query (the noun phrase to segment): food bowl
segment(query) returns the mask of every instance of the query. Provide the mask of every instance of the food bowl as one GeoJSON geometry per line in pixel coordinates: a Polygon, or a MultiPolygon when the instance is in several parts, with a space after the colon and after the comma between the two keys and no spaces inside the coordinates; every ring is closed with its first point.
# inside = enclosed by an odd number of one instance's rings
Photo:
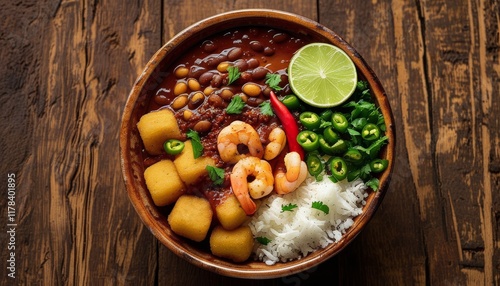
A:
{"type": "Polygon", "coordinates": [[[357,236],[373,216],[387,191],[393,164],[395,140],[393,119],[390,106],[384,90],[375,74],[358,53],[338,35],[324,26],[302,16],[280,11],[258,9],[260,10],[241,10],[220,14],[201,21],[187,28],[175,36],[158,51],[147,64],[144,70],[135,83],[126,103],[123,115],[120,133],[120,150],[122,170],[129,198],[142,221],[159,241],[178,256],[199,267],[223,275],[241,278],[258,279],[282,277],[303,271],[318,265],[340,252],[357,236]],[[210,251],[207,240],[197,243],[173,233],[167,218],[172,206],[157,207],[147,188],[144,176],[145,167],[144,148],[137,126],[141,116],[145,111],[152,97],[169,74],[169,69],[184,53],[213,35],[232,29],[243,27],[263,27],[267,29],[274,29],[305,38],[312,42],[323,42],[332,44],[342,49],[355,64],[358,74],[368,82],[372,98],[382,114],[385,121],[386,129],[385,134],[388,138],[388,143],[382,148],[382,156],[389,161],[388,168],[377,176],[380,182],[378,191],[369,191],[362,213],[354,218],[354,224],[344,233],[339,241],[319,249],[300,259],[268,265],[263,262],[250,259],[243,262],[236,262],[215,256],[210,251]]]}

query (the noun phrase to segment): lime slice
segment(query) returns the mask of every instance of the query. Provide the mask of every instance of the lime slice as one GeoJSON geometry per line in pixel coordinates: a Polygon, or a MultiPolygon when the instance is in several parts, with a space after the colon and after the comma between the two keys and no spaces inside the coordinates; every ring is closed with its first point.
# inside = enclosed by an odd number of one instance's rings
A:
{"type": "Polygon", "coordinates": [[[336,106],[346,101],[355,90],[357,81],[357,74],[355,65],[345,52],[339,48],[333,45],[324,43],[313,43],[305,46],[298,50],[292,58],[289,65],[288,72],[290,87],[295,94],[306,103],[312,106],[324,108],[336,106]]]}

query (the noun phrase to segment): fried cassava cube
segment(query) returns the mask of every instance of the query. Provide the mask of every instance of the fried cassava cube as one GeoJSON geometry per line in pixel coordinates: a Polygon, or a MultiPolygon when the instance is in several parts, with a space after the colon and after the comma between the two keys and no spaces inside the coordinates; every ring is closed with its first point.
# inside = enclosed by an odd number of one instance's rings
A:
{"type": "Polygon", "coordinates": [[[178,124],[172,111],[168,109],[160,109],[160,110],[147,113],[142,116],[137,124],[137,127],[146,150],[150,155],[158,155],[164,153],[163,144],[169,139],[182,139],[182,137],[178,124]]]}
{"type": "Polygon", "coordinates": [[[180,177],[185,184],[189,185],[193,184],[202,176],[206,175],[207,173],[206,167],[209,165],[211,166],[215,166],[215,163],[213,159],[209,157],[203,157],[194,158],[193,151],[193,147],[190,139],[185,142],[185,146],[181,154],[178,155],[174,162],[180,177]]]}
{"type": "Polygon", "coordinates": [[[216,215],[218,220],[223,227],[228,230],[232,230],[240,226],[247,218],[246,214],[241,207],[239,202],[234,194],[231,194],[224,199],[221,204],[217,205],[215,209],[216,215]]]}
{"type": "Polygon", "coordinates": [[[220,226],[215,227],[210,236],[210,244],[211,252],[216,256],[229,259],[235,262],[244,262],[250,257],[253,246],[253,236],[249,226],[242,226],[233,230],[227,230],[220,226]]]}
{"type": "Polygon", "coordinates": [[[179,235],[194,241],[200,242],[205,239],[211,224],[213,213],[210,203],[204,198],[191,195],[182,195],[176,202],[171,212],[168,217],[168,222],[173,232],[179,235]]]}
{"type": "Polygon", "coordinates": [[[175,202],[183,193],[185,186],[178,174],[177,170],[174,164],[171,160],[162,160],[146,168],[144,175],[145,181],[148,189],[154,202],[157,206],[164,206],[175,202]]]}

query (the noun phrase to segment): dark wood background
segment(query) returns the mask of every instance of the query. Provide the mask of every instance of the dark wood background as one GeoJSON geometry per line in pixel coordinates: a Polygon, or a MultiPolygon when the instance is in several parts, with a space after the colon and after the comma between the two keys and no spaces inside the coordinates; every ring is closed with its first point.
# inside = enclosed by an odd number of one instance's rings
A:
{"type": "Polygon", "coordinates": [[[188,0],[90,1],[27,0],[23,1],[3,1],[0,11],[0,115],[1,139],[0,246],[2,285],[383,285],[500,285],[500,38],[500,2],[493,0],[438,0],[434,1],[374,0],[319,0],[198,1],[188,0]],[[288,277],[262,281],[227,278],[197,268],[174,255],[156,240],[142,224],[127,197],[121,175],[118,148],[118,133],[123,107],[132,85],[153,53],[175,34],[194,22],[215,14],[236,9],[262,7],[294,12],[318,21],[335,31],[356,48],[378,75],[388,94],[397,125],[397,161],[390,188],[380,208],[369,225],[343,252],[316,268],[288,277]],[[7,277],[8,242],[8,176],[15,173],[16,279],[7,277]]]}

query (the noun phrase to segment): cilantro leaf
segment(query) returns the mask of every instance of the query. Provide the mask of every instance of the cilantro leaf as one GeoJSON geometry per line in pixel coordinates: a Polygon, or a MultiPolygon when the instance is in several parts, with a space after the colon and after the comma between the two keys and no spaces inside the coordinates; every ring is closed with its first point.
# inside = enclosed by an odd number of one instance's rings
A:
{"type": "Polygon", "coordinates": [[[263,245],[267,245],[267,244],[272,241],[269,238],[265,237],[256,237],[257,242],[258,242],[263,245]]]}
{"type": "Polygon", "coordinates": [[[361,81],[361,80],[357,82],[356,89],[360,91],[363,91],[368,89],[369,88],[368,84],[369,83],[365,81],[361,81]]]}
{"type": "Polygon", "coordinates": [[[378,192],[379,184],[380,184],[379,179],[378,179],[374,177],[375,178],[372,178],[365,183],[368,187],[372,188],[372,190],[376,192],[377,190],[378,192]]]}
{"type": "Polygon", "coordinates": [[[210,178],[215,185],[222,185],[222,184],[224,181],[224,176],[225,172],[224,169],[208,165],[207,165],[205,169],[208,171],[208,174],[210,178]]]}
{"type": "Polygon", "coordinates": [[[195,159],[201,156],[203,152],[203,145],[201,144],[201,140],[197,132],[193,130],[190,129],[186,134],[187,137],[191,139],[192,146],[193,150],[193,155],[195,159]]]}
{"type": "Polygon", "coordinates": [[[265,101],[258,106],[260,106],[260,110],[263,115],[273,116],[274,114],[273,110],[269,101],[265,101]]]}
{"type": "Polygon", "coordinates": [[[381,148],[386,144],[387,144],[388,138],[387,136],[383,136],[370,145],[367,149],[368,150],[367,154],[368,153],[372,159],[378,156],[378,154],[381,148]]]}
{"type": "Polygon", "coordinates": [[[245,103],[240,96],[237,95],[233,97],[231,101],[228,105],[226,109],[226,113],[229,114],[240,114],[242,111],[245,105],[245,103]]]}
{"type": "Polygon", "coordinates": [[[294,210],[293,209],[297,208],[298,206],[295,204],[289,203],[291,204],[286,205],[282,205],[282,207],[280,208],[282,208],[281,212],[290,211],[290,212],[294,210]]]}
{"type": "Polygon", "coordinates": [[[333,125],[331,121],[321,120],[321,125],[320,123],[319,129],[324,129],[329,127],[333,125]]]}
{"type": "Polygon", "coordinates": [[[311,207],[315,209],[317,209],[327,214],[329,213],[329,207],[320,201],[316,201],[314,202],[313,202],[311,207]]]}
{"type": "Polygon", "coordinates": [[[229,66],[231,67],[228,67],[228,81],[227,85],[229,85],[236,81],[240,77],[241,73],[240,73],[238,68],[233,66],[229,66]]]}
{"type": "Polygon", "coordinates": [[[271,88],[277,91],[282,90],[282,89],[279,85],[279,84],[281,81],[281,75],[277,74],[269,73],[267,73],[265,77],[266,79],[265,83],[271,88]]]}

